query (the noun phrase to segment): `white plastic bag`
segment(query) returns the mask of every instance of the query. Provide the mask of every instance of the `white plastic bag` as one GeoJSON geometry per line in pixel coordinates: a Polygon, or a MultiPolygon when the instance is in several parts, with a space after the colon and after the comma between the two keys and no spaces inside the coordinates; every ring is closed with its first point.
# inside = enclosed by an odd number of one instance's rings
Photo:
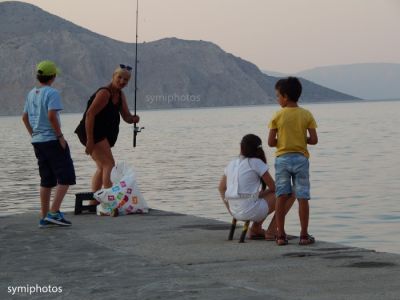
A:
{"type": "Polygon", "coordinates": [[[124,161],[121,161],[116,163],[111,172],[110,179],[111,181],[114,185],[119,183],[124,176],[130,175],[132,174],[135,178],[135,173],[133,168],[129,164],[124,161]]]}
{"type": "Polygon", "coordinates": [[[94,193],[94,198],[101,203],[97,207],[97,215],[110,215],[114,216],[119,215],[123,215],[139,213],[148,213],[149,209],[147,204],[142,195],[138,187],[134,170],[126,162],[118,162],[113,169],[111,173],[111,180],[113,183],[113,187],[106,189],[102,189],[94,193]]]}

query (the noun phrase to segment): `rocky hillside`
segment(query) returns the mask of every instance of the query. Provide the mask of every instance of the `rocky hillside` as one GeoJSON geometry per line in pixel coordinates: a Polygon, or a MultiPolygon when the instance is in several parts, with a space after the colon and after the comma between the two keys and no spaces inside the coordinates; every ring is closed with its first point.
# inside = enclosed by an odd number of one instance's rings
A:
{"type": "MultiPolygon", "coordinates": [[[[80,112],[84,109],[87,99],[98,87],[106,84],[110,81],[112,72],[119,63],[134,65],[135,56],[135,44],[120,42],[92,32],[54,15],[48,13],[35,6],[20,2],[0,2],[0,60],[2,64],[0,85],[2,106],[0,108],[0,115],[21,114],[26,93],[35,83],[34,74],[35,64],[42,59],[53,59],[62,70],[62,74],[58,77],[55,86],[61,90],[66,112],[80,112]]],[[[168,38],[157,41],[139,44],[138,87],[138,109],[240,105],[263,104],[275,101],[274,84],[277,78],[263,74],[254,64],[226,52],[213,43],[202,41],[191,41],[168,38]]],[[[303,101],[334,101],[354,99],[354,97],[325,88],[303,79],[304,88],[303,101]]],[[[133,107],[133,80],[126,90],[130,106],[133,107]]]]}

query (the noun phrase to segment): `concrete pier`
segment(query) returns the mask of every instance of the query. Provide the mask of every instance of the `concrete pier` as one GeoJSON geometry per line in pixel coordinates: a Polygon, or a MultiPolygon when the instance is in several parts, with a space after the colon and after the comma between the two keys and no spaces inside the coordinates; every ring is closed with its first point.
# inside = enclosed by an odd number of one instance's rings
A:
{"type": "Polygon", "coordinates": [[[227,241],[230,224],[208,219],[154,210],[147,215],[135,215],[112,218],[68,213],[66,218],[72,221],[73,227],[38,229],[38,215],[33,213],[0,217],[0,299],[179,299],[316,299],[320,300],[343,299],[361,300],[376,299],[400,299],[400,255],[379,252],[319,241],[310,246],[298,246],[298,239],[290,241],[289,246],[279,247],[273,242],[263,241],[247,241],[243,244],[238,243],[240,228],[236,232],[234,241],[227,241]]]}

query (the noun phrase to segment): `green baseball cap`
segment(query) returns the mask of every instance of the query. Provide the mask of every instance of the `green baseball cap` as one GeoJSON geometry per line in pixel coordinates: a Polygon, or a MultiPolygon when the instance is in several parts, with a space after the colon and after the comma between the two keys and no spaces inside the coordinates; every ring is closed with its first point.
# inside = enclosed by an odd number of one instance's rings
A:
{"type": "Polygon", "coordinates": [[[38,76],[39,75],[50,76],[59,74],[60,72],[60,71],[57,67],[54,62],[48,60],[44,60],[37,64],[36,68],[38,76]]]}

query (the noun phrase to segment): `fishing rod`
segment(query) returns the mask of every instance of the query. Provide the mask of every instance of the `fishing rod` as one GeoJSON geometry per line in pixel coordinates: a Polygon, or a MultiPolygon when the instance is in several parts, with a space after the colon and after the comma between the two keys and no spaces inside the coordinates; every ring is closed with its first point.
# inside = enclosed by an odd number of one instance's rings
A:
{"type": "MultiPolygon", "coordinates": [[[[135,78],[134,97],[134,115],[136,115],[137,107],[137,67],[138,61],[137,57],[138,53],[138,16],[139,0],[137,0],[136,19],[136,34],[135,53],[135,78]]],[[[137,123],[134,123],[133,132],[133,145],[134,149],[136,146],[136,142],[137,134],[145,127],[141,127],[137,126],[137,123]]]]}

